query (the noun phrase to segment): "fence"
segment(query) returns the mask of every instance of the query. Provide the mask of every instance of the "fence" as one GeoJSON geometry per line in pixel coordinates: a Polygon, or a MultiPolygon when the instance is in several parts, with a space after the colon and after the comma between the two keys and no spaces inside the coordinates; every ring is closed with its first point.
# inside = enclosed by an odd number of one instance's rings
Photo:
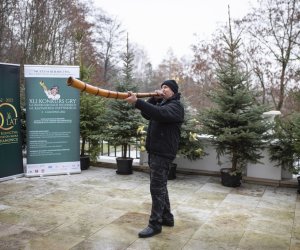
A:
{"type": "MultiPolygon", "coordinates": [[[[101,140],[100,144],[101,146],[100,156],[117,157],[121,156],[122,148],[122,146],[118,146],[110,145],[107,141],[101,140]]],[[[134,158],[139,159],[140,157],[140,149],[139,151],[140,145],[140,141],[136,139],[134,144],[129,144],[128,147],[128,156],[134,158]]]]}

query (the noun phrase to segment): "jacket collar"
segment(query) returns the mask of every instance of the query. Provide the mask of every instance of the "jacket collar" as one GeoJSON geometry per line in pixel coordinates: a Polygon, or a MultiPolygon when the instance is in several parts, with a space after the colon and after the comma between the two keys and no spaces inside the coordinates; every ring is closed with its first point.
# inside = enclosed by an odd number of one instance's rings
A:
{"type": "Polygon", "coordinates": [[[162,100],[159,105],[164,105],[164,104],[169,102],[173,100],[180,100],[181,93],[177,93],[175,94],[171,97],[170,98],[165,100],[166,99],[162,99],[162,100]]]}

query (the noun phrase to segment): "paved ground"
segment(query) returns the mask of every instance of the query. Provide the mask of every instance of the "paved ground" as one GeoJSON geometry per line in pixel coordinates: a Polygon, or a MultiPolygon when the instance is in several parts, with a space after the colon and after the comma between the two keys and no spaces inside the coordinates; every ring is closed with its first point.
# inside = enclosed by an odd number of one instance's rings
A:
{"type": "Polygon", "coordinates": [[[70,249],[74,250],[89,249],[128,249],[132,250],[153,249],[227,249],[240,249],[271,250],[300,249],[300,202],[295,188],[281,188],[244,183],[240,188],[229,188],[221,186],[219,178],[206,176],[178,174],[176,180],[169,181],[169,190],[171,202],[176,221],[174,228],[164,227],[162,233],[154,237],[146,239],[139,239],[137,233],[146,226],[151,205],[149,191],[149,173],[135,171],[132,175],[117,175],[114,169],[106,168],[92,168],[79,174],[30,178],[20,178],[0,183],[0,249],[18,249],[57,250],[70,249]]]}

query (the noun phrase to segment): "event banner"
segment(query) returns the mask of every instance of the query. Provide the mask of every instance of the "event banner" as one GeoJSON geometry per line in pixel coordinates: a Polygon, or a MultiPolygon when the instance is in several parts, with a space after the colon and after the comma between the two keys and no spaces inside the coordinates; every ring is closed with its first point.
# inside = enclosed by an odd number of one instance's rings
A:
{"type": "Polygon", "coordinates": [[[27,154],[27,163],[25,167],[25,176],[32,176],[66,174],[77,173],[81,172],[80,167],[80,154],[79,150],[80,146],[79,125],[80,99],[78,90],[68,87],[66,82],[68,77],[79,78],[79,66],[73,66],[25,65],[24,69],[26,94],[27,154]]]}
{"type": "Polygon", "coordinates": [[[22,143],[20,131],[20,100],[19,65],[9,64],[0,63],[0,133],[0,180],[4,180],[12,176],[23,175],[22,143]]]}

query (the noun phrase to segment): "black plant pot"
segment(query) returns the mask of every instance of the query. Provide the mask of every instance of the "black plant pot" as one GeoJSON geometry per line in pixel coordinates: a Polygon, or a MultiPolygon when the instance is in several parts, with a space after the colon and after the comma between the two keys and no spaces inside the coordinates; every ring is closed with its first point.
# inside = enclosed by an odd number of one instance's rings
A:
{"type": "Polygon", "coordinates": [[[300,193],[300,176],[297,177],[298,185],[298,190],[297,191],[299,195],[300,193]]]}
{"type": "Polygon", "coordinates": [[[231,173],[231,169],[229,168],[223,168],[220,170],[221,174],[221,179],[222,185],[229,187],[239,187],[241,184],[242,174],[240,173],[231,173]]]}
{"type": "Polygon", "coordinates": [[[176,179],[176,174],[177,164],[173,163],[170,164],[170,165],[168,177],[168,180],[171,180],[176,179]]]}
{"type": "Polygon", "coordinates": [[[90,157],[86,155],[84,156],[80,156],[80,164],[81,170],[87,170],[89,168],[90,164],[90,157]]]}
{"type": "Polygon", "coordinates": [[[126,158],[118,157],[117,159],[116,157],[117,165],[117,170],[116,172],[117,174],[126,175],[132,174],[132,168],[133,158],[126,158]]]}

